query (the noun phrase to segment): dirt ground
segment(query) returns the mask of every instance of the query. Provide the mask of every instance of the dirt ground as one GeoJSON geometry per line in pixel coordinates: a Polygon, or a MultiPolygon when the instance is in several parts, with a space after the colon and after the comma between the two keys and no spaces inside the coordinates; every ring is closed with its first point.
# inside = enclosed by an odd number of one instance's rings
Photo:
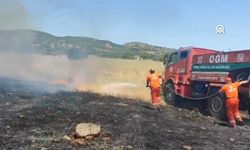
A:
{"type": "Polygon", "coordinates": [[[216,124],[212,118],[201,114],[196,109],[188,110],[181,108],[177,108],[167,105],[162,107],[162,112],[153,110],[149,108],[149,104],[139,100],[100,95],[92,93],[82,92],[66,92],[48,93],[46,88],[41,88],[41,82],[36,84],[4,78],[0,78],[0,150],[11,149],[39,149],[43,148],[52,149],[145,149],[183,149],[183,146],[189,146],[195,149],[219,149],[250,149],[250,126],[249,119],[245,118],[246,125],[238,127],[234,129],[216,124]],[[85,145],[78,145],[62,139],[64,135],[71,135],[76,125],[82,122],[89,122],[101,125],[102,130],[100,134],[97,138],[85,145]]]}

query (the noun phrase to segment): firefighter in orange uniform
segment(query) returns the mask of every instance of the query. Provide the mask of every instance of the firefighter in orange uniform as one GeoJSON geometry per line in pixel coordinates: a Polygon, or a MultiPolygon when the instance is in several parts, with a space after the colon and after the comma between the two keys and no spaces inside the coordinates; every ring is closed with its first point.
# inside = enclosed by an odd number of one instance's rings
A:
{"type": "Polygon", "coordinates": [[[160,102],[160,96],[161,96],[160,92],[160,88],[162,81],[161,76],[155,73],[156,72],[152,69],[150,69],[150,73],[147,77],[146,81],[147,81],[146,87],[150,87],[151,91],[151,93],[152,105],[154,109],[159,108],[160,102]]]}
{"type": "Polygon", "coordinates": [[[236,82],[232,83],[232,79],[228,77],[226,79],[226,85],[223,86],[220,90],[221,93],[225,93],[226,97],[226,98],[227,116],[231,125],[234,127],[236,127],[236,124],[235,117],[237,121],[241,123],[243,122],[242,118],[239,112],[239,105],[238,92],[238,88],[240,85],[248,83],[250,81],[244,81],[236,82]]]}

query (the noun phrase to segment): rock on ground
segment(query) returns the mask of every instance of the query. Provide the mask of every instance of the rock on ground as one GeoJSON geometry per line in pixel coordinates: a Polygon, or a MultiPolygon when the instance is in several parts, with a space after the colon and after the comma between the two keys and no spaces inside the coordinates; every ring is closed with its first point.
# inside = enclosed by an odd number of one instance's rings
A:
{"type": "Polygon", "coordinates": [[[75,133],[76,131],[77,136],[81,137],[85,137],[89,135],[96,135],[100,133],[101,132],[101,128],[100,125],[95,124],[91,123],[80,123],[79,125],[78,123],[75,129],[75,133]]]}

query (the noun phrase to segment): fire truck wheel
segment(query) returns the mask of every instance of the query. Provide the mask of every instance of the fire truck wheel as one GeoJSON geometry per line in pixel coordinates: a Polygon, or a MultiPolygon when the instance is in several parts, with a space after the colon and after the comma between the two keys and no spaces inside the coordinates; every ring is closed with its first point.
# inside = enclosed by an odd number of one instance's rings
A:
{"type": "Polygon", "coordinates": [[[219,95],[214,96],[209,99],[208,100],[208,110],[211,116],[213,116],[219,119],[224,120],[226,119],[226,112],[225,97],[223,95],[217,94],[219,95]]]}
{"type": "Polygon", "coordinates": [[[250,104],[248,102],[248,113],[250,117],[250,104]]]}
{"type": "Polygon", "coordinates": [[[165,85],[164,92],[164,99],[167,104],[170,104],[175,106],[176,104],[176,95],[174,91],[175,91],[174,86],[174,84],[170,82],[169,82],[165,85]]]}

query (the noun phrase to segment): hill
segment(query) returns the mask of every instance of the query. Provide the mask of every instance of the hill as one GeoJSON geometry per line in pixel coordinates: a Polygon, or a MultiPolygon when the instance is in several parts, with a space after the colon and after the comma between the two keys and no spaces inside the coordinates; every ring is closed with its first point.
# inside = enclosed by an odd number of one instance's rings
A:
{"type": "Polygon", "coordinates": [[[164,55],[172,49],[150,45],[145,43],[135,42],[128,43],[121,45],[105,40],[100,40],[92,38],[86,37],[76,37],[70,36],[60,37],[49,34],[45,32],[36,31],[32,30],[11,30],[7,31],[0,30],[0,51],[9,51],[28,52],[44,54],[49,55],[67,55],[69,58],[74,59],[83,58],[89,55],[95,55],[103,57],[116,58],[139,59],[145,59],[162,60],[164,55]]]}

